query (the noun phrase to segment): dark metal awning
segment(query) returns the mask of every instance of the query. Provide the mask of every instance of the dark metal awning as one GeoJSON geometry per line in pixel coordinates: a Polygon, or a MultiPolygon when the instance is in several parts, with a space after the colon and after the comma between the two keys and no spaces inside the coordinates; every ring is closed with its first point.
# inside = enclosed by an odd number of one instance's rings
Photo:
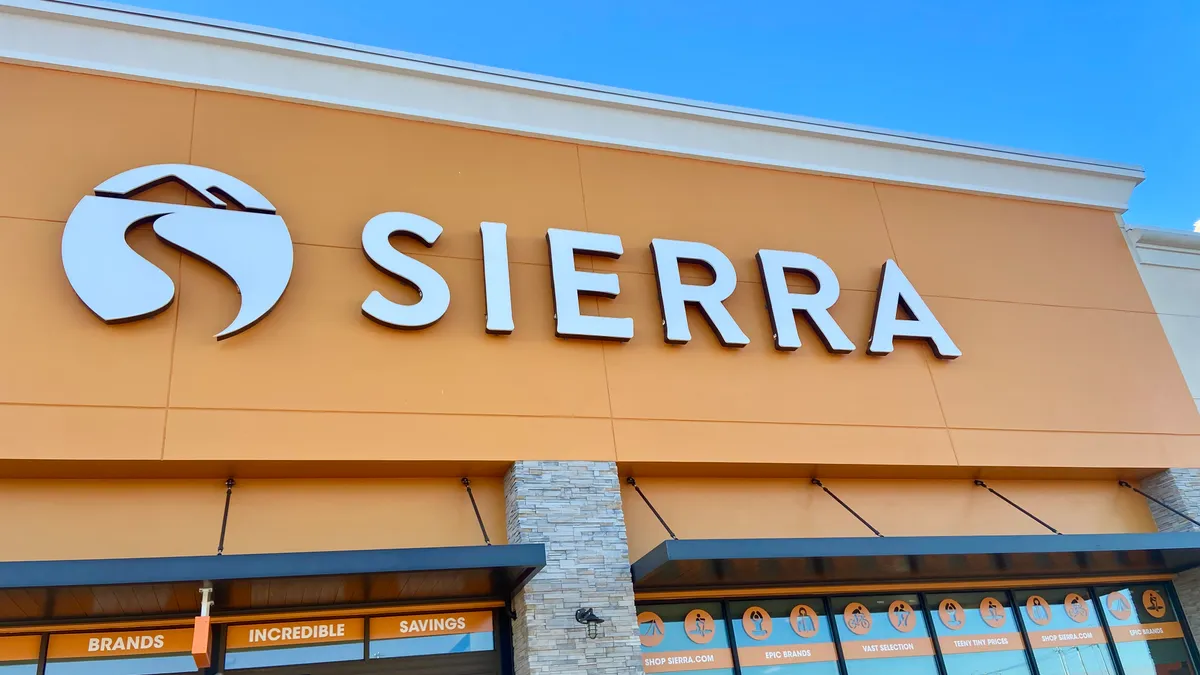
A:
{"type": "Polygon", "coordinates": [[[341,606],[451,601],[470,599],[507,599],[545,565],[546,555],[543,544],[485,546],[126,559],[0,563],[0,624],[108,618],[113,617],[195,615],[199,612],[199,588],[205,581],[213,583],[216,604],[213,614],[341,606]]]}
{"type": "Polygon", "coordinates": [[[694,540],[666,541],[637,561],[632,568],[635,588],[640,591],[683,589],[819,585],[894,582],[925,582],[1173,573],[1200,566],[1200,532],[1179,533],[928,537],[694,540]]]}

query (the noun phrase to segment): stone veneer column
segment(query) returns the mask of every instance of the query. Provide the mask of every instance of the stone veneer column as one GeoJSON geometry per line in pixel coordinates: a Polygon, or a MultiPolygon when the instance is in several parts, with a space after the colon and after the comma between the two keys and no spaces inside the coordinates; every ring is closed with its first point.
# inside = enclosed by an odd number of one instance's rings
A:
{"type": "Polygon", "coordinates": [[[574,461],[517,461],[504,478],[508,539],[513,543],[545,543],[548,563],[514,598],[513,608],[517,616],[513,626],[514,659],[516,675],[639,675],[643,673],[619,479],[615,463],[574,461]],[[575,621],[576,609],[590,607],[607,622],[600,626],[597,639],[588,639],[586,627],[575,621]]]}
{"type": "MultiPolygon", "coordinates": [[[[1200,469],[1171,469],[1144,479],[1140,486],[1143,491],[1193,518],[1200,520],[1200,469]]],[[[1174,582],[1183,609],[1194,637],[1200,642],[1200,567],[1178,575],[1174,582]]],[[[1165,532],[1183,532],[1197,530],[1196,525],[1147,500],[1159,530],[1165,532]]]]}

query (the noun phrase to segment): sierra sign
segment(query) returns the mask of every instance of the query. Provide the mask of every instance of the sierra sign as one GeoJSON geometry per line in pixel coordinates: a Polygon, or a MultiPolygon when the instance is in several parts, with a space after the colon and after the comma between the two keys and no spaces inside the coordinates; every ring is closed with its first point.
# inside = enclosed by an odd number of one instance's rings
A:
{"type": "MultiPolygon", "coordinates": [[[[276,306],[290,279],[293,262],[292,241],[285,223],[264,195],[235,177],[195,165],[167,164],[135,168],[104,181],[79,202],[64,226],[61,257],[71,287],[92,312],[108,323],[122,323],[152,316],[166,309],[174,301],[175,287],[169,276],[130,248],[124,237],[131,227],[149,221],[159,239],[216,267],[236,284],[242,299],[237,316],[215,337],[220,341],[252,327],[276,306]],[[211,208],[129,199],[145,189],[174,180],[194,190],[211,208]],[[243,210],[228,210],[226,200],[236,203],[243,210]]],[[[691,305],[700,311],[724,347],[744,347],[750,341],[723,304],[736,288],[736,272],[728,257],[710,244],[653,238],[651,245],[666,343],[685,344],[692,339],[685,310],[691,305]],[[680,263],[701,264],[713,274],[711,284],[685,283],[680,274],[680,263]]],[[[807,253],[764,249],[756,254],[777,350],[791,351],[801,347],[795,316],[807,320],[830,353],[848,353],[857,348],[829,313],[841,294],[837,276],[825,262],[807,253]],[[805,274],[816,283],[815,293],[795,293],[787,288],[787,273],[805,274]]],[[[445,316],[452,294],[444,278],[429,266],[396,250],[388,240],[396,234],[411,236],[432,248],[444,229],[432,220],[411,213],[387,212],[369,219],[362,232],[362,250],[373,265],[416,289],[421,297],[415,304],[398,304],[374,290],[362,303],[362,314],[383,325],[401,329],[424,329],[445,316]]],[[[632,318],[583,315],[580,310],[580,295],[616,298],[621,291],[617,274],[577,270],[574,257],[579,254],[618,258],[624,253],[620,236],[549,228],[547,234],[557,337],[629,341],[635,333],[632,318]]],[[[883,263],[867,352],[876,356],[892,353],[896,338],[925,340],[938,358],[954,359],[962,354],[894,260],[883,263]]],[[[514,331],[506,224],[485,222],[480,225],[485,282],[486,332],[506,335],[514,331]]]]}

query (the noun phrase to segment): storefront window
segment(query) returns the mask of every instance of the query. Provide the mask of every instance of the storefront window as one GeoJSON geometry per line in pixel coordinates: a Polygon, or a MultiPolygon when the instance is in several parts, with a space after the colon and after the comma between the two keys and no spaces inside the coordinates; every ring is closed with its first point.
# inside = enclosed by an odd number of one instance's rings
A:
{"type": "Polygon", "coordinates": [[[1190,660],[1181,625],[1169,601],[1167,588],[1161,584],[1121,586],[1097,589],[1112,635],[1118,655],[1126,675],[1192,675],[1196,672],[1190,660]]]}
{"type": "Polygon", "coordinates": [[[928,608],[948,675],[976,675],[982,673],[1003,673],[1007,675],[1028,675],[1031,671],[1025,649],[1025,644],[1004,592],[933,594],[927,596],[928,608]]]}
{"type": "Polygon", "coordinates": [[[1112,673],[1116,672],[1096,608],[1086,589],[1051,589],[1016,592],[1015,597],[1041,675],[1075,675],[1079,673],[1112,673]]]}
{"type": "Polygon", "coordinates": [[[934,652],[917,595],[882,595],[835,598],[832,605],[835,627],[841,642],[848,675],[937,675],[938,671],[934,658],[934,652]]]}
{"type": "Polygon", "coordinates": [[[734,672],[729,640],[720,603],[694,603],[690,604],[652,605],[639,608],[637,619],[645,672],[649,674],[668,672],[701,672],[710,675],[732,675],[734,672]]]}
{"type": "Polygon", "coordinates": [[[837,654],[823,601],[819,598],[798,598],[800,599],[741,602],[730,603],[734,639],[742,675],[838,675],[837,654]]]}

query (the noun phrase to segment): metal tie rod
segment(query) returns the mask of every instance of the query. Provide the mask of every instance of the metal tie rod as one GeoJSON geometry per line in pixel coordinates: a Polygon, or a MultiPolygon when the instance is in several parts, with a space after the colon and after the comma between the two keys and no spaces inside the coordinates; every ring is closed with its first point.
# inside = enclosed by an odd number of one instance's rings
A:
{"type": "Polygon", "coordinates": [[[484,541],[487,546],[491,546],[492,544],[489,537],[474,496],[469,478],[464,477],[460,480],[466,490],[472,505],[479,526],[481,530],[484,541]]]}
{"type": "Polygon", "coordinates": [[[842,507],[857,519],[865,526],[869,529],[878,537],[884,537],[884,535],[822,483],[818,478],[812,478],[811,483],[816,486],[819,487],[827,494],[831,497],[842,507]]]}
{"type": "Polygon", "coordinates": [[[232,489],[236,485],[236,481],[231,477],[224,483],[227,489],[225,498],[224,509],[221,527],[217,552],[218,556],[223,555],[224,544],[225,542],[228,518],[229,517],[232,489]]]}
{"type": "Polygon", "coordinates": [[[1057,535],[1061,535],[1062,533],[1035,515],[1006,497],[987,485],[984,481],[976,479],[974,484],[987,490],[1008,504],[1057,535]]]}
{"type": "Polygon", "coordinates": [[[632,486],[673,540],[678,540],[678,537],[669,526],[638,485],[633,477],[627,477],[626,483],[632,486]]]}
{"type": "Polygon", "coordinates": [[[1200,522],[1187,515],[1156,498],[1135,487],[1123,480],[1119,480],[1117,485],[1129,489],[1180,517],[1199,527],[1200,527],[1200,522]]]}

